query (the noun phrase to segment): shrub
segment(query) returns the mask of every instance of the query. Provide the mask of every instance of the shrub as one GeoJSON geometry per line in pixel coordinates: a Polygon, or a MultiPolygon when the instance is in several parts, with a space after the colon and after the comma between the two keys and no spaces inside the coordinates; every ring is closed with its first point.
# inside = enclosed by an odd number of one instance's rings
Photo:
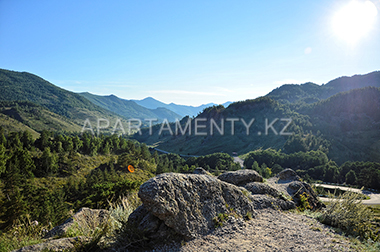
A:
{"type": "Polygon", "coordinates": [[[308,201],[310,196],[305,191],[304,193],[300,195],[300,203],[298,207],[296,208],[300,211],[304,211],[309,209],[313,209],[312,208],[309,203],[309,201],[308,201]]]}
{"type": "Polygon", "coordinates": [[[349,191],[339,196],[339,197],[335,200],[330,203],[318,218],[322,223],[337,227],[343,230],[347,234],[367,240],[367,239],[378,240],[379,237],[375,235],[372,229],[371,221],[374,219],[374,215],[372,211],[361,203],[361,199],[360,195],[349,191]]]}

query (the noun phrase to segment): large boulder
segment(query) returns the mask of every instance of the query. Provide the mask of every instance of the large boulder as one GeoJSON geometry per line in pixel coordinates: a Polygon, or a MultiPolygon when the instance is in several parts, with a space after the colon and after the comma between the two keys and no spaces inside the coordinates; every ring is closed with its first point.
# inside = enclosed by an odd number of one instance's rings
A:
{"type": "Polygon", "coordinates": [[[278,198],[285,199],[281,193],[276,189],[267,184],[259,182],[253,182],[246,184],[244,187],[253,194],[260,194],[274,196],[272,197],[278,198]]]}
{"type": "Polygon", "coordinates": [[[287,168],[282,171],[276,176],[280,182],[300,181],[301,179],[293,169],[287,168]]]}
{"type": "Polygon", "coordinates": [[[301,204],[301,196],[306,197],[307,200],[311,209],[319,209],[326,206],[323,203],[318,200],[318,196],[316,193],[308,183],[298,181],[294,181],[289,184],[288,189],[289,194],[291,194],[295,202],[299,205],[301,204]]]}
{"type": "Polygon", "coordinates": [[[226,182],[232,184],[239,186],[243,186],[248,183],[253,182],[263,182],[263,177],[256,172],[255,170],[245,169],[244,170],[232,171],[226,172],[218,176],[218,179],[226,182]]]}
{"type": "Polygon", "coordinates": [[[55,227],[46,234],[44,238],[58,237],[63,236],[69,231],[74,232],[79,232],[83,234],[90,234],[97,227],[99,227],[105,223],[108,219],[109,215],[109,211],[102,209],[92,209],[84,207],[82,208],[70,218],[66,220],[63,224],[55,227]]]}
{"type": "Polygon", "coordinates": [[[254,203],[256,209],[271,208],[285,210],[293,209],[296,208],[296,204],[292,201],[286,198],[281,192],[276,189],[265,183],[259,182],[252,182],[245,185],[244,188],[248,190],[252,195],[254,203]]]}
{"type": "MultiPolygon", "coordinates": [[[[140,220],[146,218],[157,220],[152,217],[156,217],[160,220],[168,227],[172,229],[178,234],[186,238],[194,238],[206,234],[215,227],[213,220],[219,213],[233,213],[240,216],[255,215],[254,203],[251,197],[247,191],[243,192],[239,187],[222,181],[210,176],[205,175],[201,176],[193,174],[166,173],[150,179],[140,187],[139,196],[143,203],[143,208],[138,210],[141,214],[132,214],[132,220],[138,219],[137,216],[141,216],[140,220]],[[147,211],[144,216],[143,211],[147,211]]],[[[153,226],[145,225],[152,231],[157,230],[162,224],[158,221],[153,226]]],[[[141,220],[139,226],[145,226],[141,220]]]]}
{"type": "Polygon", "coordinates": [[[308,183],[302,182],[299,176],[293,170],[288,168],[284,170],[274,177],[267,180],[267,181],[272,187],[281,192],[286,196],[292,199],[299,207],[302,202],[301,198],[303,194],[305,196],[309,204],[312,209],[319,209],[326,206],[321,202],[319,201],[316,193],[308,183]]]}
{"type": "Polygon", "coordinates": [[[275,198],[267,195],[261,194],[255,194],[257,195],[252,195],[251,199],[255,207],[255,209],[264,209],[271,208],[277,210],[286,210],[295,209],[296,207],[296,203],[290,200],[284,200],[279,198],[275,198]]]}
{"type": "Polygon", "coordinates": [[[205,170],[201,167],[197,167],[193,172],[193,174],[204,175],[209,175],[211,176],[212,174],[205,170]]]}
{"type": "Polygon", "coordinates": [[[174,230],[165,225],[164,221],[155,216],[151,213],[141,204],[134,212],[129,215],[128,222],[129,228],[141,231],[143,231],[145,237],[149,237],[149,240],[153,241],[168,242],[179,239],[185,238],[177,234],[174,230]]]}

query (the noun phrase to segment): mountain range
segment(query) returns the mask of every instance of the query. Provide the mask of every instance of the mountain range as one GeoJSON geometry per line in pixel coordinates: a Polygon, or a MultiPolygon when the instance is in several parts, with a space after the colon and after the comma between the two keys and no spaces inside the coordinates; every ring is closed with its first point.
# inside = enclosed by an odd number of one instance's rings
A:
{"type": "Polygon", "coordinates": [[[288,153],[294,153],[300,151],[323,151],[333,160],[339,163],[349,160],[380,162],[380,130],[380,72],[376,71],[368,74],[337,78],[324,85],[318,85],[311,82],[299,85],[287,84],[275,89],[263,97],[221,105],[207,104],[196,107],[173,104],[166,104],[149,97],[142,100],[124,100],[113,95],[101,96],[86,93],[79,94],[62,89],[33,74],[0,69],[0,124],[6,131],[17,130],[30,130],[35,137],[44,129],[60,132],[77,132],[81,130],[86,119],[90,121],[95,131],[97,126],[97,118],[110,119],[111,128],[118,119],[126,129],[128,118],[158,118],[160,123],[165,118],[173,121],[182,117],[180,125],[183,129],[190,125],[191,131],[175,134],[176,124],[165,125],[159,124],[153,126],[152,134],[147,134],[149,129],[144,129],[142,135],[132,136],[137,140],[170,152],[191,155],[202,155],[217,152],[231,152],[245,153],[257,149],[273,148],[288,153]],[[197,135],[195,131],[197,118],[199,122],[197,135]],[[168,127],[173,129],[171,133],[168,127]]]}
{"type": "Polygon", "coordinates": [[[246,153],[252,150],[272,148],[289,153],[294,153],[300,151],[323,151],[333,160],[340,164],[348,160],[380,162],[380,158],[378,154],[380,150],[380,72],[376,71],[368,74],[337,78],[324,85],[309,83],[298,85],[284,85],[274,90],[264,97],[233,103],[226,108],[222,106],[215,106],[207,108],[188,124],[188,118],[183,118],[181,122],[181,128],[174,124],[168,125],[156,125],[152,130],[152,134],[145,132],[141,135],[134,135],[137,140],[166,151],[189,155],[202,155],[216,152],[239,153],[246,153]],[[290,136],[278,134],[284,129],[288,119],[291,119],[291,124],[286,129],[290,136]],[[249,128],[249,136],[247,132],[247,126],[252,119],[255,120],[249,128]],[[238,119],[232,127],[231,117],[238,119]],[[178,130],[192,128],[183,134],[178,130]],[[197,125],[201,134],[195,134],[197,125]],[[219,132],[223,125],[223,135],[219,132]],[[174,134],[177,127],[179,134],[174,134]]]}
{"type": "MultiPolygon", "coordinates": [[[[182,117],[187,116],[197,116],[198,113],[202,112],[203,109],[213,106],[218,104],[212,103],[205,104],[198,106],[192,106],[180,105],[172,103],[168,104],[161,102],[151,97],[148,97],[141,100],[133,100],[133,101],[142,106],[147,108],[154,109],[162,107],[162,108],[166,108],[182,116],[182,117]]],[[[222,105],[226,107],[233,102],[226,102],[222,104],[222,105]]]]}
{"type": "Polygon", "coordinates": [[[96,95],[86,92],[79,94],[84,97],[93,103],[101,107],[110,111],[113,111],[119,115],[127,119],[134,118],[142,120],[149,119],[157,118],[159,120],[156,122],[162,122],[164,118],[170,121],[174,121],[181,118],[181,116],[170,110],[166,108],[162,107],[150,108],[140,105],[136,102],[132,100],[127,100],[119,98],[115,95],[103,96],[96,95]]]}

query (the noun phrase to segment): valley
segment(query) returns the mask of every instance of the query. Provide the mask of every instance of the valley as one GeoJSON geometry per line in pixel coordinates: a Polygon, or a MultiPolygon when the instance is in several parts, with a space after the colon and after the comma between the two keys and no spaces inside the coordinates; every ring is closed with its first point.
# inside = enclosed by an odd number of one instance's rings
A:
{"type": "MultiPolygon", "coordinates": [[[[36,239],[36,243],[41,242],[40,230],[57,225],[74,212],[84,207],[95,209],[124,205],[126,199],[135,202],[126,217],[141,204],[137,196],[140,186],[152,178],[174,174],[187,175],[198,172],[214,177],[230,172],[249,171],[254,172],[264,180],[273,181],[276,176],[292,168],[300,180],[310,183],[323,181],[379,190],[380,170],[380,131],[380,96],[379,71],[360,76],[339,78],[321,86],[310,83],[299,85],[284,85],[262,97],[220,105],[212,104],[196,107],[169,104],[164,105],[151,97],[142,102],[123,99],[113,95],[101,96],[88,93],[74,93],[60,88],[35,75],[5,70],[0,70],[0,201],[1,205],[0,226],[4,232],[0,237],[8,248],[19,248],[36,239]],[[20,226],[31,229],[31,219],[42,223],[35,231],[15,237],[9,236],[20,226]],[[22,240],[18,246],[14,246],[14,239],[22,240]]],[[[370,193],[371,199],[362,204],[380,204],[378,195],[370,193]]],[[[262,212],[264,218],[271,218],[266,210],[262,212]]],[[[342,246],[349,246],[344,241],[342,246]]]]}

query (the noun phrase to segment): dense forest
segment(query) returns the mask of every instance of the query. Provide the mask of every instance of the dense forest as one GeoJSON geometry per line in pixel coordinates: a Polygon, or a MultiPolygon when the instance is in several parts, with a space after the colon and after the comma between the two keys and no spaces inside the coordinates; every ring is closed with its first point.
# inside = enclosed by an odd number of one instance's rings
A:
{"type": "Polygon", "coordinates": [[[332,160],[341,165],[347,161],[380,162],[380,158],[378,154],[380,150],[380,133],[378,129],[380,122],[380,89],[376,87],[366,87],[339,93],[327,99],[318,101],[311,104],[303,102],[288,104],[283,104],[268,97],[264,97],[232,103],[226,108],[221,105],[207,108],[195,118],[184,117],[180,122],[181,129],[185,129],[189,119],[191,122],[188,128],[192,128],[183,134],[179,131],[175,132],[177,125],[173,123],[168,126],[157,125],[153,127],[152,134],[149,134],[150,129],[143,130],[142,134],[135,134],[134,138],[141,142],[152,144],[160,142],[160,148],[165,150],[183,154],[202,155],[223,151],[228,153],[237,152],[241,154],[254,150],[272,148],[289,154],[301,151],[322,151],[332,160]],[[195,120],[201,120],[201,131],[204,135],[195,134],[195,120]],[[286,122],[291,119],[291,123],[284,131],[290,135],[282,135],[279,133],[285,129],[286,122]],[[216,127],[221,128],[224,124],[224,134],[220,134],[216,127]],[[249,132],[247,128],[248,122],[252,122],[249,127],[249,132]],[[236,119],[232,127],[231,119],[236,119]],[[212,119],[216,124],[211,124],[212,119]],[[171,131],[167,130],[170,125],[171,131]],[[231,133],[233,128],[234,134],[231,133]]]}
{"type": "Polygon", "coordinates": [[[4,133],[4,129],[0,128],[0,226],[3,230],[28,219],[36,220],[44,224],[49,224],[53,226],[60,223],[72,213],[82,207],[99,208],[108,208],[110,203],[118,200],[129,192],[138,190],[139,186],[149,178],[164,172],[192,172],[196,167],[201,166],[215,173],[225,170],[235,170],[240,168],[228,154],[218,153],[186,160],[175,154],[164,154],[159,156],[157,152],[151,153],[146,145],[115,135],[101,135],[97,137],[89,134],[77,135],[65,135],[47,131],[42,131],[39,137],[35,141],[29,131],[4,133]],[[127,168],[130,164],[136,169],[132,174],[127,168]]]}

